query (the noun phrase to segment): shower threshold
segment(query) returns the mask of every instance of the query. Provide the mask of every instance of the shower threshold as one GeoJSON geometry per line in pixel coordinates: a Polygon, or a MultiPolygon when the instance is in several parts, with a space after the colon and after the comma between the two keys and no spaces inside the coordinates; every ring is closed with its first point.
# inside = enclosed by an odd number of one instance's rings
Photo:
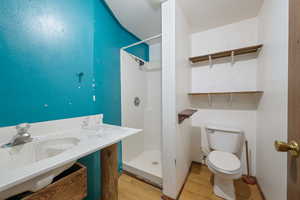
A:
{"type": "Polygon", "coordinates": [[[124,171],[131,175],[135,176],[135,177],[153,185],[159,188],[162,188],[162,173],[161,156],[161,152],[157,150],[148,150],[141,153],[136,157],[129,161],[124,161],[123,163],[123,167],[124,171]]]}

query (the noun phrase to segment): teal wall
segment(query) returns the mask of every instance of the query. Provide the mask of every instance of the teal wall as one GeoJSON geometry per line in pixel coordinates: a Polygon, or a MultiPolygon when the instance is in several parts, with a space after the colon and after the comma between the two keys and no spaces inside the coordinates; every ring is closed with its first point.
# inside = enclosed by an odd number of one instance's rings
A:
{"type": "MultiPolygon", "coordinates": [[[[1,0],[0,9],[0,107],[1,111],[0,118],[0,126],[9,126],[24,122],[36,122],[75,117],[99,113],[104,113],[106,123],[120,125],[121,121],[120,84],[120,60],[119,51],[121,47],[138,41],[136,37],[124,29],[113,16],[103,0],[1,0]],[[77,75],[80,71],[85,73],[80,84],[77,75]],[[92,101],[92,95],[96,95],[97,101],[92,101]],[[91,86],[95,83],[95,87],[91,86]]],[[[99,152],[80,160],[88,166],[89,200],[99,199],[100,191],[100,165],[99,152]]],[[[149,53],[148,46],[144,44],[129,51],[134,54],[148,60],[149,53]]]]}

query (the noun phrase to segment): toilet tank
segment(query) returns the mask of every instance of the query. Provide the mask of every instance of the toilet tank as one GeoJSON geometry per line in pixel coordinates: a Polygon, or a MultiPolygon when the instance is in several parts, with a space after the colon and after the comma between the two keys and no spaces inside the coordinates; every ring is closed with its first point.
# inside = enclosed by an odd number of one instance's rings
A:
{"type": "Polygon", "coordinates": [[[216,150],[221,151],[228,152],[236,154],[240,154],[242,150],[244,139],[244,135],[243,131],[236,129],[227,128],[215,126],[207,126],[206,129],[208,140],[209,145],[212,150],[216,150]]]}

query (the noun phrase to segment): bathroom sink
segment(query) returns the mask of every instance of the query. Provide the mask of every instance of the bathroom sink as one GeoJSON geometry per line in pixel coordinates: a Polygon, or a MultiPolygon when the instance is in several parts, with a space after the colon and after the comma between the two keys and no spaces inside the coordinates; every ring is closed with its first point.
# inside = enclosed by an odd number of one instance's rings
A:
{"type": "MultiPolygon", "coordinates": [[[[73,137],[65,137],[61,138],[49,138],[42,140],[35,140],[32,142],[26,144],[13,147],[4,148],[0,148],[0,154],[1,160],[0,165],[0,169],[7,169],[12,170],[25,167],[29,165],[58,155],[66,151],[71,149],[75,146],[79,144],[80,139],[73,137]]],[[[21,185],[17,185],[11,188],[0,193],[0,200],[5,199],[9,197],[26,191],[30,191],[34,192],[43,188],[51,183],[54,177],[55,177],[65,170],[72,166],[76,161],[73,161],[62,166],[27,181],[21,185]]]]}
{"type": "MultiPolygon", "coordinates": [[[[73,165],[78,159],[100,150],[118,142],[129,136],[139,133],[142,130],[104,124],[102,124],[95,129],[83,129],[80,125],[81,118],[68,119],[60,121],[36,123],[31,124],[30,134],[33,138],[32,142],[12,147],[0,148],[0,200],[2,200],[14,195],[27,191],[36,191],[46,186],[52,182],[53,178],[73,165]]],[[[0,146],[8,143],[13,135],[16,127],[8,127],[4,128],[0,128],[0,146]]]]}
{"type": "Polygon", "coordinates": [[[70,149],[76,145],[80,142],[80,139],[73,137],[68,137],[66,138],[61,138],[51,139],[40,142],[37,143],[35,148],[36,152],[36,161],[55,156],[69,149],[70,149]]]}

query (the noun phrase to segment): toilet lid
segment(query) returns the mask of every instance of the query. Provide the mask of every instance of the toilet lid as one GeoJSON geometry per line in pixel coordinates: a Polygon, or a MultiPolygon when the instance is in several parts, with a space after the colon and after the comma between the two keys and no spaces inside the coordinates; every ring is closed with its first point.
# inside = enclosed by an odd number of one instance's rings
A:
{"type": "Polygon", "coordinates": [[[208,161],[217,168],[221,170],[229,172],[233,172],[239,170],[241,166],[241,163],[237,156],[231,153],[219,151],[212,151],[208,156],[208,161]]]}

